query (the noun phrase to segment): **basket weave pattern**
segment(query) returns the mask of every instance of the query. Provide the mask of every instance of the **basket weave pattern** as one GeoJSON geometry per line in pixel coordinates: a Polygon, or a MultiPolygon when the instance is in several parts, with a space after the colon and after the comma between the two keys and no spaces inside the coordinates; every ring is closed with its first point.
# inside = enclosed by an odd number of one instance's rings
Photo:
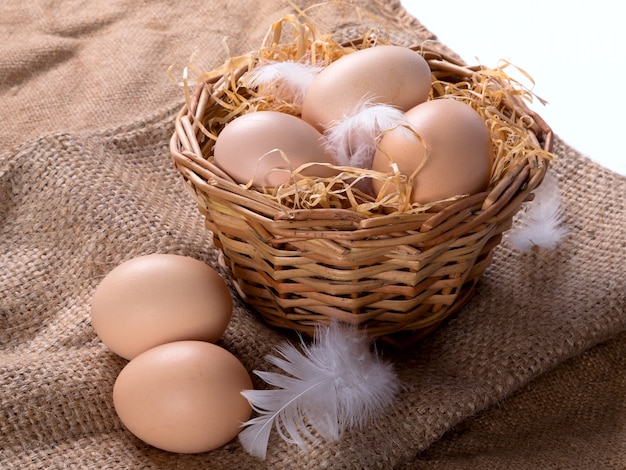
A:
{"type": "MultiPolygon", "coordinates": [[[[221,84],[226,80],[238,80],[245,70],[241,68],[231,77],[220,76],[199,85],[190,101],[178,114],[170,148],[174,162],[205,218],[207,228],[213,232],[215,246],[221,250],[221,259],[241,297],[272,325],[311,334],[316,323],[337,319],[364,327],[370,336],[398,344],[412,342],[430,332],[471,299],[477,280],[492,261],[492,250],[499,244],[503,232],[511,227],[513,217],[543,179],[548,164],[542,161],[525,161],[513,168],[486,192],[435,205],[424,212],[363,215],[349,209],[289,209],[260,193],[237,184],[212,163],[210,158],[214,141],[206,137],[200,126],[213,111],[222,97],[221,84]]],[[[467,79],[475,69],[421,45],[413,49],[426,59],[435,77],[453,82],[467,79]]],[[[528,132],[545,150],[551,151],[553,133],[543,120],[518,101],[511,99],[505,104],[506,112],[532,117],[534,124],[528,132]]]]}

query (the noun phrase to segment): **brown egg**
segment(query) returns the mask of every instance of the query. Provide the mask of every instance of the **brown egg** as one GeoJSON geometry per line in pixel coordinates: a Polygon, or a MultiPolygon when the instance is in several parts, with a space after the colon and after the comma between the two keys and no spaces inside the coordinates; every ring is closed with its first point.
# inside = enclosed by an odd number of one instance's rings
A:
{"type": "Polygon", "coordinates": [[[131,359],[142,352],[160,344],[181,340],[200,340],[213,342],[218,340],[226,329],[232,315],[232,301],[229,288],[219,274],[211,267],[199,260],[189,257],[171,254],[152,254],[133,258],[121,264],[108,273],[96,288],[91,305],[91,319],[93,328],[103,343],[115,353],[127,359],[131,359]]]}
{"type": "Polygon", "coordinates": [[[252,410],[247,400],[241,395],[241,391],[253,389],[251,379],[243,364],[230,352],[214,344],[200,341],[179,341],[158,346],[148,350],[131,360],[120,373],[114,385],[113,394],[114,407],[121,421],[136,437],[153,446],[166,451],[181,453],[198,453],[213,450],[227,443],[238,435],[241,429],[241,424],[250,418],[252,410]]]}
{"type": "Polygon", "coordinates": [[[377,46],[356,51],[342,57],[325,67],[313,80],[306,92],[302,106],[302,118],[323,132],[332,121],[339,120],[351,114],[362,100],[367,98],[376,103],[391,105],[405,111],[427,100],[431,87],[431,72],[428,64],[422,56],[409,48],[398,46],[377,46]]]}
{"type": "MultiPolygon", "coordinates": [[[[422,138],[423,142],[414,134],[403,127],[390,132],[383,137],[373,160],[373,170],[386,173],[391,171],[390,158],[397,165],[399,172],[409,177],[417,169],[426,155],[426,161],[413,180],[411,202],[426,203],[434,202],[460,195],[474,194],[485,190],[489,182],[492,163],[490,137],[485,122],[477,112],[468,105],[451,98],[446,98],[428,101],[417,106],[405,113],[405,117],[415,132],[422,138]]],[[[379,180],[373,180],[374,190],[379,193],[383,185],[379,180]]]]}
{"type": "MultiPolygon", "coordinates": [[[[259,111],[242,115],[227,124],[219,135],[213,150],[215,163],[238,183],[245,184],[252,180],[252,186],[271,188],[286,182],[291,178],[291,170],[295,170],[303,164],[313,162],[333,164],[333,156],[326,150],[324,137],[314,127],[295,116],[280,112],[270,111],[259,111]]],[[[321,165],[314,165],[302,171],[302,175],[307,176],[331,177],[337,174],[337,170],[321,165]]]]}

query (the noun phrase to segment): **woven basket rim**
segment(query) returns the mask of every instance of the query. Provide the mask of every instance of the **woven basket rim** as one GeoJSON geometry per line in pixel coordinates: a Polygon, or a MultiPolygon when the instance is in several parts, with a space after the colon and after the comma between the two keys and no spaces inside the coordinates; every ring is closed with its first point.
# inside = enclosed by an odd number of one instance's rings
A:
{"type": "MultiPolygon", "coordinates": [[[[194,164],[206,167],[207,177],[219,182],[234,193],[253,199],[263,205],[274,208],[277,218],[290,217],[311,211],[321,212],[319,208],[307,209],[295,209],[287,207],[266,197],[252,188],[240,191],[241,185],[233,181],[228,174],[204,158],[198,156],[203,152],[180,152],[181,138],[185,133],[185,127],[193,126],[192,119],[187,122],[183,122],[194,113],[189,110],[198,106],[207,85],[218,83],[225,78],[222,74],[197,84],[192,95],[190,103],[184,104],[175,118],[176,128],[170,143],[170,149],[176,164],[182,164],[185,159],[192,160],[194,164]]],[[[426,42],[406,47],[416,52],[420,53],[433,69],[434,64],[438,69],[432,73],[436,77],[451,75],[466,76],[481,70],[488,70],[487,66],[480,64],[470,65],[458,58],[440,51],[426,42]]],[[[505,100],[508,107],[520,116],[524,115],[532,119],[532,126],[527,130],[533,133],[541,144],[542,149],[549,153],[553,150],[554,138],[552,129],[539,113],[531,109],[518,96],[507,96],[505,100]]],[[[505,184],[492,189],[492,194],[487,198],[483,210],[496,201],[505,184]]],[[[355,211],[351,209],[334,209],[326,211],[328,215],[337,212],[345,216],[355,211]]],[[[363,42],[362,37],[345,43],[342,46],[357,46],[363,42]]],[[[238,78],[247,70],[244,65],[240,70],[236,70],[233,75],[238,78]]],[[[383,217],[385,214],[375,214],[371,217],[383,217]]],[[[542,175],[536,185],[541,183],[542,175]]],[[[437,207],[444,205],[440,203],[437,207]]]]}

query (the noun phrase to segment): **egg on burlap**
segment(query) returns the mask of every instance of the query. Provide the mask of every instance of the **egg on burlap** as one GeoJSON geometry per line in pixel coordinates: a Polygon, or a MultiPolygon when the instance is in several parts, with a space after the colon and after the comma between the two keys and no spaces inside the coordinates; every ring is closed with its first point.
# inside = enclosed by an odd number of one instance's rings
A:
{"type": "Polygon", "coordinates": [[[251,417],[252,407],[240,392],[252,389],[251,379],[243,364],[230,352],[216,344],[200,341],[178,341],[154,347],[133,358],[122,370],[115,381],[113,392],[114,407],[121,421],[131,433],[143,441],[162,450],[179,453],[198,453],[213,450],[224,445],[236,437],[242,429],[241,425],[251,417]]]}
{"type": "Polygon", "coordinates": [[[157,345],[179,340],[200,340],[214,342],[220,338],[230,321],[232,313],[232,300],[229,288],[217,271],[202,261],[186,256],[171,254],[150,254],[129,259],[111,270],[99,283],[92,298],[90,315],[93,328],[100,339],[111,351],[127,359],[131,359],[142,352],[157,345]]]}

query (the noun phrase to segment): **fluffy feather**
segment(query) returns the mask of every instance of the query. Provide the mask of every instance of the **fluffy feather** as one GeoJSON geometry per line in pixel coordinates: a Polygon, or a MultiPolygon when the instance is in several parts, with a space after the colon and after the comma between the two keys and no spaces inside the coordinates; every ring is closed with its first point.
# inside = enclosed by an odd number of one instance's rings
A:
{"type": "Polygon", "coordinates": [[[352,113],[339,120],[332,122],[325,131],[328,149],[334,154],[338,165],[362,168],[371,168],[372,160],[376,150],[376,138],[384,131],[398,127],[408,127],[403,111],[388,104],[377,104],[369,100],[364,100],[355,107],[352,113]]]}
{"type": "Polygon", "coordinates": [[[280,99],[284,100],[293,104],[301,104],[305,94],[316,75],[321,71],[322,67],[300,62],[288,61],[283,62],[268,62],[257,67],[250,72],[248,81],[248,85],[253,88],[267,88],[269,93],[280,99]]]}
{"type": "Polygon", "coordinates": [[[246,427],[239,433],[239,439],[246,451],[261,459],[265,459],[269,438],[273,427],[286,442],[296,444],[306,452],[308,442],[315,444],[320,440],[313,432],[327,440],[336,441],[345,430],[355,427],[362,427],[384,408],[392,403],[400,385],[391,365],[382,361],[376,352],[371,350],[369,339],[355,327],[332,322],[329,326],[316,326],[315,341],[309,346],[303,340],[300,349],[287,342],[276,347],[277,355],[267,355],[268,361],[286,373],[255,371],[255,373],[270,385],[278,388],[267,390],[248,390],[241,392],[258,415],[242,425],[246,427]]]}
{"type": "Polygon", "coordinates": [[[547,173],[542,183],[535,192],[535,199],[530,203],[525,211],[521,212],[514,227],[508,235],[508,242],[515,249],[522,252],[528,251],[534,246],[551,250],[555,248],[568,233],[568,227],[564,224],[565,214],[560,201],[558,181],[554,175],[547,173]]]}

